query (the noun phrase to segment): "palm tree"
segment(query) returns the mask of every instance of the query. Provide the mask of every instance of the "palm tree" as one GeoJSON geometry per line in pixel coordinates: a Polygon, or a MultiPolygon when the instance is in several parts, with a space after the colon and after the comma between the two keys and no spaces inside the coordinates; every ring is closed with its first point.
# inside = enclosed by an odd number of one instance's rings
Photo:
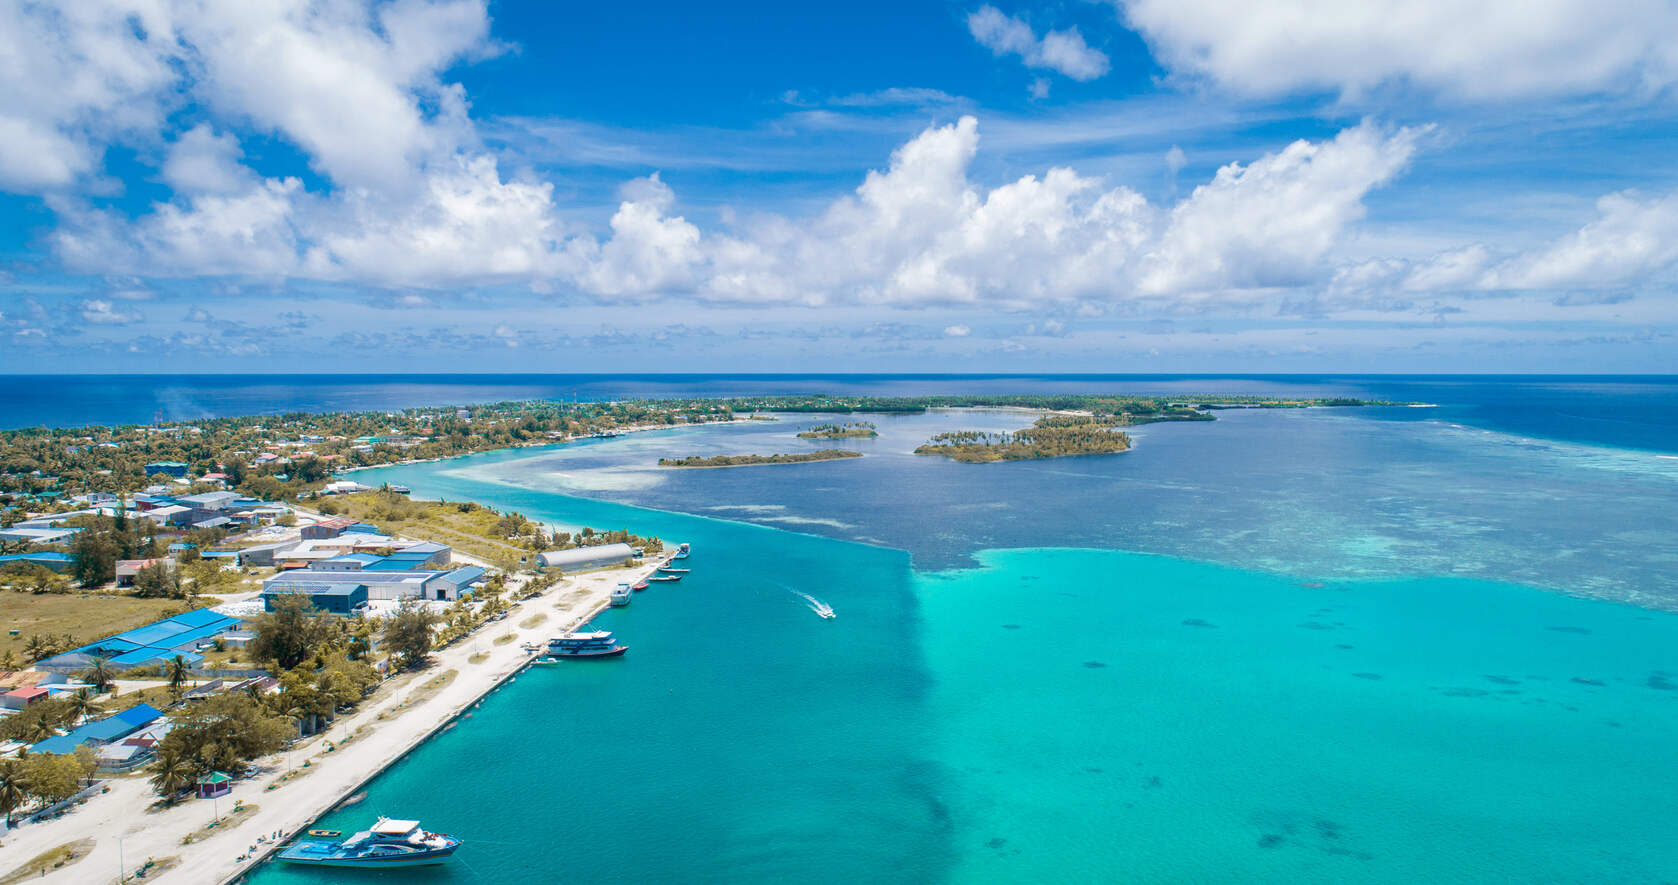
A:
{"type": "Polygon", "coordinates": [[[70,699],[70,708],[74,722],[79,723],[86,721],[93,713],[97,712],[98,707],[93,698],[92,694],[85,689],[80,689],[70,699]]]}
{"type": "Polygon", "coordinates": [[[169,664],[168,683],[171,693],[178,703],[182,693],[182,688],[189,675],[187,666],[183,656],[177,654],[169,664]]]}
{"type": "Polygon", "coordinates": [[[156,792],[170,805],[174,804],[179,794],[192,779],[193,771],[191,764],[175,750],[171,749],[160,751],[151,769],[153,773],[150,782],[156,792]]]}
{"type": "Polygon", "coordinates": [[[88,669],[82,674],[82,678],[92,684],[102,694],[112,681],[112,675],[109,663],[104,657],[95,656],[89,660],[88,669]]]}
{"type": "Polygon", "coordinates": [[[0,814],[4,814],[9,829],[12,811],[23,805],[28,795],[25,780],[23,766],[14,760],[2,760],[0,764],[0,814]]]}
{"type": "Polygon", "coordinates": [[[0,656],[0,670],[17,670],[19,663],[15,651],[9,649],[0,656]]]}
{"type": "Polygon", "coordinates": [[[25,646],[25,654],[32,662],[46,657],[47,647],[46,641],[38,634],[32,634],[28,639],[25,646]]]}

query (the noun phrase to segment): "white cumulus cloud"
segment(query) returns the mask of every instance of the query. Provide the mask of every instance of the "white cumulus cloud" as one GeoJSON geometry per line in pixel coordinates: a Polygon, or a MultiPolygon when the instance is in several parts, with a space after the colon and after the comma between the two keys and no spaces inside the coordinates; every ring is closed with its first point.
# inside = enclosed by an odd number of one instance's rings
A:
{"type": "Polygon", "coordinates": [[[1028,67],[1053,70],[1078,81],[1090,81],[1108,73],[1110,62],[1105,54],[1089,46],[1076,28],[1049,31],[1039,38],[1028,23],[1018,18],[1006,15],[994,6],[984,5],[969,15],[967,21],[969,31],[977,41],[998,56],[1018,55],[1028,67]]]}
{"type": "Polygon", "coordinates": [[[1224,0],[1113,0],[1128,24],[1143,35],[1162,64],[1176,73],[1211,79],[1224,88],[1246,94],[1270,95],[1299,90],[1327,90],[1354,96],[1385,84],[1402,83],[1470,99],[1660,91],[1678,82],[1678,5],[1665,0],[1487,0],[1465,3],[1454,0],[1275,0],[1259,3],[1224,0]]]}

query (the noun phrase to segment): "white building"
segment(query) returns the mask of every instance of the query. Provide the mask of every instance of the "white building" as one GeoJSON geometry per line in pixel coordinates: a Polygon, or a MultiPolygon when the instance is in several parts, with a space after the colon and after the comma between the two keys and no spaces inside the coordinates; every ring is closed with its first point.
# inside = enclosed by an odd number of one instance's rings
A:
{"type": "Polygon", "coordinates": [[[540,566],[544,568],[558,568],[564,571],[578,571],[620,564],[625,560],[635,558],[638,553],[626,543],[617,543],[540,553],[538,558],[540,566]]]}

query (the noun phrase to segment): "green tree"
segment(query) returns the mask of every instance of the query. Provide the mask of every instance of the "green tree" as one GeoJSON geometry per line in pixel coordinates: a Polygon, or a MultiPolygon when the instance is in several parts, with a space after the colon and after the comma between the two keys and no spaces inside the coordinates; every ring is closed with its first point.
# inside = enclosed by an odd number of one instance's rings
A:
{"type": "Polygon", "coordinates": [[[82,679],[95,687],[98,692],[102,693],[110,686],[114,675],[111,667],[106,657],[96,656],[90,659],[87,669],[80,675],[82,679]]]}
{"type": "Polygon", "coordinates": [[[386,622],[381,637],[385,647],[389,650],[397,669],[406,669],[416,665],[428,656],[434,644],[434,629],[439,620],[437,616],[422,606],[408,605],[403,607],[386,622]]]}
{"type": "Polygon", "coordinates": [[[91,692],[85,689],[80,689],[68,699],[73,717],[72,722],[78,724],[85,721],[99,710],[91,692]]]}
{"type": "Polygon", "coordinates": [[[23,763],[15,759],[0,759],[0,815],[4,815],[9,828],[12,818],[12,813],[24,804],[29,796],[26,777],[23,763]]]}
{"type": "Polygon", "coordinates": [[[177,801],[180,793],[194,778],[193,766],[182,754],[182,750],[176,746],[169,746],[167,740],[160,747],[156,757],[149,770],[151,774],[150,782],[155,792],[171,805],[177,801]]]}
{"type": "Polygon", "coordinates": [[[182,598],[186,595],[183,591],[180,579],[166,562],[156,562],[142,568],[136,573],[134,581],[135,595],[144,598],[182,598]]]}
{"type": "Polygon", "coordinates": [[[326,614],[312,604],[307,597],[299,594],[278,595],[271,604],[273,609],[249,620],[250,629],[254,636],[247,647],[254,659],[274,661],[280,670],[290,670],[315,653],[318,647],[334,638],[337,630],[326,614]]]}
{"type": "Polygon", "coordinates": [[[168,665],[168,684],[171,694],[177,703],[181,698],[183,687],[189,676],[188,667],[182,655],[176,654],[168,665]]]}
{"type": "Polygon", "coordinates": [[[72,576],[84,587],[100,586],[115,580],[115,565],[123,551],[110,534],[85,527],[73,537],[70,544],[70,553],[72,557],[72,576]]]}

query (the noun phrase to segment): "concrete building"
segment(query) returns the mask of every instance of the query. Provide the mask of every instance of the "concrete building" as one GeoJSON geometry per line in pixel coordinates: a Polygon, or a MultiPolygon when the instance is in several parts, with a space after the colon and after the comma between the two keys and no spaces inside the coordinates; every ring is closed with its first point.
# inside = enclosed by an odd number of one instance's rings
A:
{"type": "Polygon", "coordinates": [[[398,571],[358,569],[344,570],[301,569],[283,572],[267,579],[262,592],[265,600],[272,593],[298,592],[321,593],[324,587],[362,587],[367,600],[398,600],[403,598],[452,601],[484,577],[485,569],[473,566],[447,571],[398,571]]]}
{"type": "Polygon", "coordinates": [[[622,543],[609,544],[546,552],[539,554],[538,559],[541,568],[558,568],[567,572],[579,571],[619,564],[638,555],[629,545],[622,543]]]}
{"type": "Polygon", "coordinates": [[[218,511],[224,510],[231,506],[240,496],[233,492],[222,491],[205,493],[180,497],[177,502],[197,510],[218,511]]]}
{"type": "Polygon", "coordinates": [[[321,583],[317,584],[290,582],[278,582],[261,592],[266,612],[274,610],[276,601],[287,596],[304,596],[315,606],[332,614],[347,615],[368,602],[368,586],[360,583],[321,583]]]}

